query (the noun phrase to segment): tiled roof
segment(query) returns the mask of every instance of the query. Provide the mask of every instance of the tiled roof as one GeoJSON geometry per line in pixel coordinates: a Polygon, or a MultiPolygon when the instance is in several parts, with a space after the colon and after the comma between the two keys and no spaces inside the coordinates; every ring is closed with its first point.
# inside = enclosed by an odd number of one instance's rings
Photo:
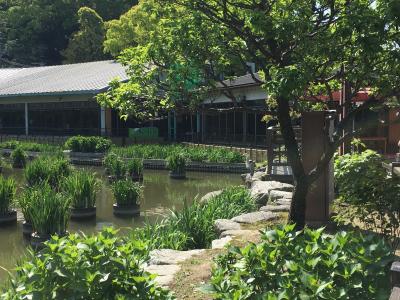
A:
{"type": "Polygon", "coordinates": [[[106,89],[110,81],[117,77],[121,80],[127,80],[128,78],[122,65],[113,61],[100,61],[94,62],[65,65],[38,67],[15,69],[0,69],[0,98],[23,96],[63,95],[74,94],[96,94],[106,89]]]}
{"type": "Polygon", "coordinates": [[[243,86],[256,85],[260,85],[260,82],[257,81],[262,81],[259,75],[260,74],[254,73],[254,77],[258,80],[254,80],[253,76],[250,74],[233,78],[233,79],[224,80],[223,83],[225,84],[219,83],[217,85],[218,88],[234,88],[243,86]]]}

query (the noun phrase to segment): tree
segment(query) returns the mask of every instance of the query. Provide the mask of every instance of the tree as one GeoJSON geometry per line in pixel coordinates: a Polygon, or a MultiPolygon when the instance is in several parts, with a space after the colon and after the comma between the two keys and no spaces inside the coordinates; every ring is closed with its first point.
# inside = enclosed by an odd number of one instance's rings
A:
{"type": "Polygon", "coordinates": [[[92,9],[87,7],[81,7],[78,12],[78,20],[80,27],[79,31],[73,34],[70,40],[67,48],[63,53],[65,58],[65,62],[70,63],[86,62],[104,59],[106,56],[103,51],[103,44],[105,36],[105,31],[103,19],[92,9]]]}
{"type": "Polygon", "coordinates": [[[5,24],[0,27],[0,35],[4,40],[3,46],[4,50],[4,55],[10,61],[26,65],[59,64],[63,61],[62,51],[66,49],[71,35],[79,29],[77,12],[82,7],[89,7],[97,11],[102,18],[106,21],[117,18],[128,9],[137,3],[137,0],[56,0],[52,1],[46,0],[3,0],[0,4],[0,10],[1,22],[5,24]]]}
{"type": "Polygon", "coordinates": [[[301,228],[305,222],[306,196],[311,185],[326,168],[339,145],[351,135],[349,129],[355,117],[366,110],[381,109],[388,101],[399,95],[400,79],[399,12],[396,8],[396,0],[385,1],[355,0],[304,0],[300,1],[278,0],[235,1],[219,0],[144,0],[139,5],[129,21],[134,23],[130,28],[135,28],[136,40],[126,44],[129,48],[123,51],[120,59],[127,67],[130,78],[128,83],[115,83],[109,92],[98,97],[100,102],[114,107],[127,114],[135,114],[138,106],[135,94],[153,103],[152,107],[160,104],[164,107],[187,105],[201,101],[203,95],[218,82],[218,74],[234,69],[245,69],[249,59],[258,65],[262,86],[268,94],[268,103],[273,103],[276,108],[276,114],[287,151],[288,160],[292,168],[295,186],[289,219],[301,228]],[[337,123],[333,136],[319,161],[309,173],[305,171],[292,125],[291,112],[293,105],[305,99],[326,97],[333,101],[333,94],[345,81],[347,89],[346,100],[341,109],[346,107],[348,114],[337,123]],[[369,99],[359,106],[352,106],[352,98],[365,87],[370,88],[369,99]]]}

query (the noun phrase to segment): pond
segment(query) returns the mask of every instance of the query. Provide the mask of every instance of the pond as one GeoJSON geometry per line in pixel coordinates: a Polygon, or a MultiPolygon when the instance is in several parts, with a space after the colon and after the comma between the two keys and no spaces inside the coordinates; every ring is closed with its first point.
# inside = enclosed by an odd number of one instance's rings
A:
{"type": "MultiPolygon", "coordinates": [[[[105,226],[113,226],[122,230],[141,226],[145,221],[154,222],[163,217],[173,209],[182,209],[185,199],[188,203],[192,202],[195,197],[200,197],[211,191],[213,191],[234,185],[241,185],[241,177],[237,174],[202,173],[194,172],[187,172],[187,180],[178,180],[170,179],[168,175],[168,171],[152,170],[145,170],[144,175],[144,198],[141,204],[141,216],[133,219],[125,219],[115,218],[113,214],[112,206],[114,202],[113,197],[102,168],[95,168],[91,167],[90,170],[94,171],[103,180],[97,198],[97,219],[85,222],[70,222],[68,232],[76,232],[81,231],[88,234],[96,232],[105,226]]],[[[12,226],[0,227],[0,282],[3,282],[7,277],[7,272],[1,268],[12,270],[15,266],[17,261],[23,257],[27,244],[22,235],[22,224],[23,220],[22,215],[18,212],[18,223],[12,226]]],[[[25,184],[21,170],[14,170],[12,171],[7,169],[3,171],[5,177],[13,176],[21,187],[25,184]]]]}

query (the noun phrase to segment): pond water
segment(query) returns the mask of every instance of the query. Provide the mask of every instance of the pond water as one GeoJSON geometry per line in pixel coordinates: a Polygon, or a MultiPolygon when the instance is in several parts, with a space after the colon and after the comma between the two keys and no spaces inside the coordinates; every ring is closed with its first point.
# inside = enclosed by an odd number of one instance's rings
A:
{"type": "MultiPolygon", "coordinates": [[[[229,186],[242,184],[239,174],[227,174],[209,173],[187,172],[187,180],[178,180],[170,179],[168,175],[168,171],[152,170],[145,170],[144,175],[144,198],[141,204],[141,213],[140,217],[129,219],[122,219],[114,217],[112,207],[114,200],[102,168],[89,168],[96,173],[103,180],[97,198],[97,218],[91,221],[83,222],[70,222],[68,232],[76,232],[81,231],[88,234],[97,232],[104,226],[113,226],[122,230],[138,227],[142,225],[145,221],[154,222],[168,214],[170,210],[183,208],[185,199],[189,204],[196,197],[200,197],[211,191],[221,189],[229,186]]],[[[22,234],[22,224],[23,220],[22,215],[18,212],[18,221],[16,225],[4,227],[0,227],[0,282],[4,281],[7,277],[7,272],[3,269],[12,270],[15,266],[17,261],[21,259],[26,251],[27,243],[22,234]]],[[[3,171],[5,177],[13,176],[21,187],[25,184],[21,170],[12,171],[7,169],[3,171]]]]}

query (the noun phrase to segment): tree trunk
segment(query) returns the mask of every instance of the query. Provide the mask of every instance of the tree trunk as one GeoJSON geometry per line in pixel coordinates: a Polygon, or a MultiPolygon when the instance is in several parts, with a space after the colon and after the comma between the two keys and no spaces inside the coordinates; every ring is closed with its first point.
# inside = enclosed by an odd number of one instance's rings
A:
{"type": "Polygon", "coordinates": [[[290,113],[289,100],[284,97],[278,97],[277,101],[278,103],[278,108],[277,115],[280,126],[281,132],[287,152],[287,158],[293,174],[295,187],[292,199],[292,202],[289,217],[289,222],[296,224],[296,228],[300,229],[304,228],[305,224],[306,200],[309,185],[307,176],[300,156],[299,149],[292,123],[290,113]]]}

